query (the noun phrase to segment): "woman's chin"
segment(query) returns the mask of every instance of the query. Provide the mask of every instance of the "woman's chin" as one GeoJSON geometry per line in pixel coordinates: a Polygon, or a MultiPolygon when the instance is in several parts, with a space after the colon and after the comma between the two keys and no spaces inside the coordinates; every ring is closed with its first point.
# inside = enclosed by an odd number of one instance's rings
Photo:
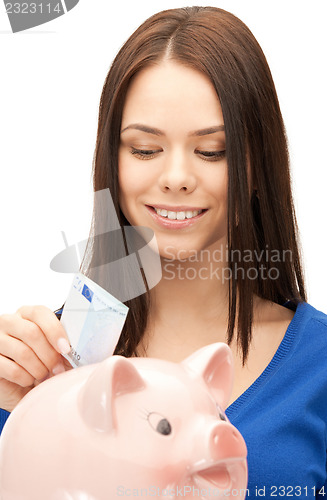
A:
{"type": "Polygon", "coordinates": [[[189,259],[194,260],[198,254],[202,250],[197,248],[183,248],[179,246],[168,245],[162,248],[159,244],[158,249],[159,247],[160,258],[163,260],[175,261],[184,262],[189,259]]]}

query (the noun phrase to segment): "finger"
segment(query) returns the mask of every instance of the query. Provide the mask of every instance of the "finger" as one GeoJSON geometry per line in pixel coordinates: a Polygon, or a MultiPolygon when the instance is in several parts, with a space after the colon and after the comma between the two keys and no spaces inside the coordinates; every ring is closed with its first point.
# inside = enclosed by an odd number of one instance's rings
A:
{"type": "Polygon", "coordinates": [[[62,358],[49,342],[44,333],[36,323],[22,318],[18,315],[5,315],[1,316],[1,332],[8,336],[8,341],[14,338],[19,340],[31,348],[42,363],[46,366],[48,370],[56,374],[64,371],[62,363],[62,358]]]}
{"type": "Polygon", "coordinates": [[[67,359],[63,358],[62,357],[62,361],[66,372],[67,371],[73,369],[73,367],[69,361],[67,359]]]}
{"type": "Polygon", "coordinates": [[[15,338],[0,332],[0,351],[2,355],[14,361],[30,374],[35,379],[42,382],[49,374],[49,370],[41,361],[32,349],[25,343],[15,338]]]}
{"type": "Polygon", "coordinates": [[[1,355],[0,356],[0,377],[5,379],[9,381],[22,387],[28,387],[33,385],[34,379],[30,373],[29,373],[23,368],[19,365],[13,361],[1,355]]]}
{"type": "Polygon", "coordinates": [[[68,338],[64,328],[62,324],[51,310],[45,306],[24,306],[19,308],[17,312],[22,318],[30,321],[38,325],[41,330],[42,330],[48,341],[59,354],[67,354],[70,350],[70,346],[68,338]]]}
{"type": "Polygon", "coordinates": [[[1,408],[7,411],[12,412],[13,410],[20,401],[34,386],[26,387],[21,387],[18,385],[2,378],[0,378],[0,393],[1,397],[0,400],[0,404],[1,408]]]}
{"type": "MultiPolygon", "coordinates": [[[[52,373],[55,375],[65,371],[68,371],[73,369],[73,367],[68,360],[62,357],[62,364],[60,364],[60,370],[59,367],[57,372],[55,368],[55,373],[52,373]]],[[[51,378],[51,374],[50,374],[42,380],[38,381],[37,380],[34,382],[34,386],[36,386],[43,382],[49,378],[51,378]]]]}

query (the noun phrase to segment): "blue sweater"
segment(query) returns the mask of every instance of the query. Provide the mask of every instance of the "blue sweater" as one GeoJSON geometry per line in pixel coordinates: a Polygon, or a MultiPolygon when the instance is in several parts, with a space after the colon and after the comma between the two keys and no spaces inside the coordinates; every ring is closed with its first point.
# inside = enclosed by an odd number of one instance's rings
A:
{"type": "Polygon", "coordinates": [[[323,500],[327,494],[326,454],[327,442],[327,316],[306,303],[298,305],[294,316],[279,347],[271,361],[263,372],[256,380],[226,411],[228,418],[239,430],[245,439],[248,449],[248,466],[249,470],[248,497],[253,498],[261,496],[268,498],[287,497],[308,499],[317,497],[323,500]],[[321,494],[317,492],[322,488],[321,494]]]}
{"type": "MultiPolygon", "coordinates": [[[[306,499],[324,498],[327,493],[326,457],[327,443],[327,316],[306,303],[297,306],[295,314],[275,355],[262,374],[256,380],[226,411],[228,418],[241,432],[247,444],[248,450],[248,466],[249,470],[248,497],[254,498],[262,496],[267,498],[286,497],[306,499]],[[325,487],[319,495],[318,492],[321,487],[325,487]]],[[[9,414],[0,409],[1,426],[9,414]]]]}

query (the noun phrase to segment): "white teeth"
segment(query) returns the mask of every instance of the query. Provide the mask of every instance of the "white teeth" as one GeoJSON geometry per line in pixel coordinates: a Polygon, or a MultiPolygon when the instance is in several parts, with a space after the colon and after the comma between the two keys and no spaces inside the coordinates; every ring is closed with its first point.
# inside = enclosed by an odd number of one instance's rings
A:
{"type": "Polygon", "coordinates": [[[159,209],[154,207],[155,210],[157,214],[172,220],[183,220],[186,218],[188,219],[196,216],[202,212],[202,210],[188,211],[181,211],[177,212],[173,211],[168,211],[164,209],[159,209]]]}

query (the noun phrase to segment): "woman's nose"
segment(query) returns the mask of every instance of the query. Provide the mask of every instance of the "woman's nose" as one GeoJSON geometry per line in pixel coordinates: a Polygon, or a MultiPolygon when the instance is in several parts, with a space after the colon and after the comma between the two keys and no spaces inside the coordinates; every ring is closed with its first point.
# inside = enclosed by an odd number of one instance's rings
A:
{"type": "Polygon", "coordinates": [[[159,176],[159,181],[160,187],[164,192],[169,191],[177,193],[177,192],[182,191],[189,193],[195,190],[196,184],[196,178],[191,165],[191,161],[185,153],[176,151],[167,156],[163,165],[161,173],[159,176]]]}

